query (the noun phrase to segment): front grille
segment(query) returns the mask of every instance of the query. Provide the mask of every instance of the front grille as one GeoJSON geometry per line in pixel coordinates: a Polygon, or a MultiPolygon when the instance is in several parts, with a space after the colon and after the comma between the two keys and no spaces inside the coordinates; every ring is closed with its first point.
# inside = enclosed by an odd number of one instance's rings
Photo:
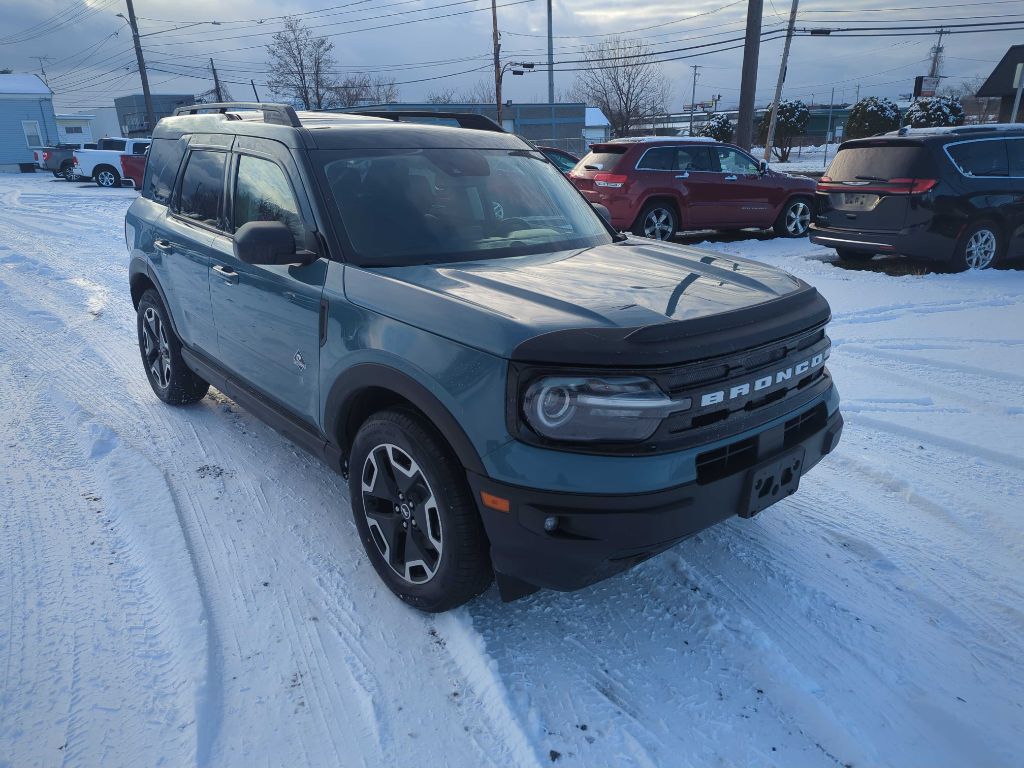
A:
{"type": "Polygon", "coordinates": [[[704,485],[721,479],[737,472],[750,468],[756,463],[757,455],[757,437],[753,437],[698,455],[696,460],[697,476],[698,485],[704,485]]]}

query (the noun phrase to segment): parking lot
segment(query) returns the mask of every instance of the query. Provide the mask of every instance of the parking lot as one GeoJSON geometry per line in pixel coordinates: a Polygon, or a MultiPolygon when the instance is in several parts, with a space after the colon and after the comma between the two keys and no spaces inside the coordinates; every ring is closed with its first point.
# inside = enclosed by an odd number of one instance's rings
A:
{"type": "Polygon", "coordinates": [[[454,766],[603,765],[954,766],[1015,764],[1024,727],[1024,518],[1024,271],[1018,268],[948,275],[896,259],[838,266],[832,251],[798,240],[745,232],[725,236],[687,235],[679,243],[776,265],[817,286],[833,306],[831,370],[841,393],[847,429],[838,450],[805,478],[798,493],[751,520],[730,520],[619,576],[574,594],[543,592],[506,605],[493,589],[456,612],[431,618],[401,605],[377,579],[354,532],[344,481],[216,391],[189,410],[170,410],[153,396],[140,362],[127,278],[123,215],[137,193],[34,175],[0,175],[0,508],[0,603],[8,617],[0,626],[0,766],[202,764],[223,766],[336,765],[341,754],[361,765],[415,765],[424,743],[454,766]]]}

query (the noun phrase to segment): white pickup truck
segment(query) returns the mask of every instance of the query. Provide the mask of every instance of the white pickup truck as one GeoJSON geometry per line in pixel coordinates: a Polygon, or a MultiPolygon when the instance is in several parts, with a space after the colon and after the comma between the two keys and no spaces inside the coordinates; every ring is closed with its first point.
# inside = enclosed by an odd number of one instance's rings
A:
{"type": "Polygon", "coordinates": [[[80,178],[90,178],[103,187],[120,187],[122,180],[121,155],[146,155],[150,145],[150,140],[116,137],[99,139],[97,149],[75,150],[73,160],[76,176],[80,178]]]}

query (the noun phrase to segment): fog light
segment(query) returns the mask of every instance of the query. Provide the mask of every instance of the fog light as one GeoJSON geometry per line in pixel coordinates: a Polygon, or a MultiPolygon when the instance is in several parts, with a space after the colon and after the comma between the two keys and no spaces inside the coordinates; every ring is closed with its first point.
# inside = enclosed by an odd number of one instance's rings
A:
{"type": "Polygon", "coordinates": [[[558,518],[553,516],[545,517],[544,523],[544,527],[545,531],[551,532],[557,529],[558,525],[558,518]]]}

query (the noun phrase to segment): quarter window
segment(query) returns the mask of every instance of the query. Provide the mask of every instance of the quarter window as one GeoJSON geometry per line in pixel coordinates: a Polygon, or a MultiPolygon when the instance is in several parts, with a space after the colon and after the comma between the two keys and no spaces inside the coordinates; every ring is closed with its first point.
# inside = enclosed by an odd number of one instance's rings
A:
{"type": "Polygon", "coordinates": [[[960,171],[966,176],[989,177],[1004,177],[1008,175],[1008,163],[1006,143],[1001,140],[967,142],[948,146],[949,155],[960,171]]]}
{"type": "Polygon", "coordinates": [[[673,170],[674,150],[672,147],[657,147],[648,150],[641,159],[637,166],[638,170],[673,170]]]}
{"type": "Polygon", "coordinates": [[[155,202],[166,205],[170,200],[176,176],[187,145],[187,140],[154,139],[146,167],[146,174],[143,185],[142,194],[155,202]]]}
{"type": "Polygon", "coordinates": [[[223,181],[227,154],[222,152],[208,151],[195,151],[190,154],[182,180],[180,196],[179,211],[182,216],[210,226],[218,226],[220,219],[220,203],[223,191],[223,181]]]}
{"type": "Polygon", "coordinates": [[[276,163],[243,154],[239,159],[233,207],[233,223],[235,231],[247,222],[258,221],[280,221],[290,227],[298,245],[303,242],[304,231],[294,194],[282,169],[276,163]]]}
{"type": "Polygon", "coordinates": [[[739,174],[755,174],[759,172],[759,167],[750,157],[745,154],[734,149],[723,147],[716,147],[716,151],[718,155],[720,165],[722,173],[739,174]]]}

